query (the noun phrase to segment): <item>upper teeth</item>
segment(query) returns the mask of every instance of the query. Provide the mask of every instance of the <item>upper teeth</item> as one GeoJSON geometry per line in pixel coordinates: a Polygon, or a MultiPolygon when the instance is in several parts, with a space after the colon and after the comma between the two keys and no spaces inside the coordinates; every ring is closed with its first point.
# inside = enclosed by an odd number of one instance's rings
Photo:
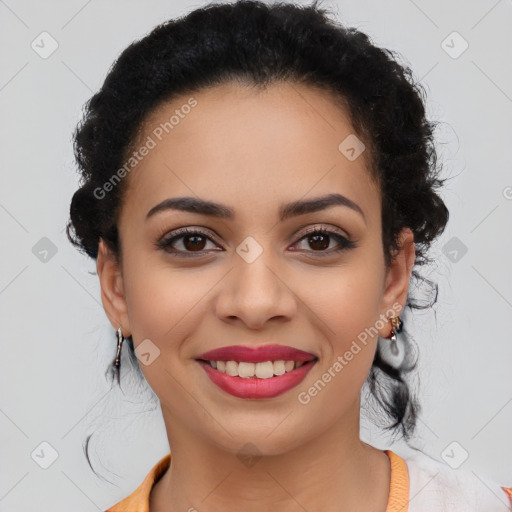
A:
{"type": "Polygon", "coordinates": [[[277,360],[273,362],[271,361],[252,363],[248,362],[226,361],[209,361],[211,366],[216,369],[231,376],[237,376],[245,378],[255,377],[264,379],[273,377],[274,375],[278,376],[291,371],[303,365],[303,362],[297,362],[290,360],[286,361],[282,360],[277,360]]]}

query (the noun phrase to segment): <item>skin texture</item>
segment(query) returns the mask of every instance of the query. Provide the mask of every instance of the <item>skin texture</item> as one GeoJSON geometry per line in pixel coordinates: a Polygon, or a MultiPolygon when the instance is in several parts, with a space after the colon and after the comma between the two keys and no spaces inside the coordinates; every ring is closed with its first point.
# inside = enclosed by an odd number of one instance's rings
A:
{"type": "MultiPolygon", "coordinates": [[[[387,338],[391,332],[390,320],[376,324],[393,306],[405,304],[414,258],[413,232],[403,229],[401,248],[388,271],[385,266],[381,237],[381,194],[369,175],[365,153],[350,162],[337,147],[354,130],[346,113],[326,93],[300,84],[279,83],[262,92],[231,83],[193,94],[199,104],[132,170],[118,225],[123,249],[122,263],[118,263],[101,240],[97,262],[104,308],[115,330],[121,325],[124,336],[132,335],[135,347],[148,337],[161,353],[149,366],[140,365],[149,384],[159,397],[172,453],[172,466],[152,489],[151,512],[195,509],[202,511],[260,511],[347,510],[384,511],[389,497],[390,467],[387,455],[359,440],[360,391],[369,372],[377,345],[377,336],[370,337],[360,352],[305,406],[296,397],[318,380],[366,329],[379,324],[378,335],[387,338]],[[320,359],[299,386],[275,398],[263,400],[240,399],[226,393],[213,384],[194,358],[209,349],[238,344],[256,344],[280,343],[314,353],[320,359]],[[218,219],[195,213],[167,210],[145,220],[146,213],[164,198],[190,196],[225,204],[235,210],[235,220],[218,219]],[[335,193],[344,194],[360,206],[365,217],[342,205],[279,222],[277,209],[283,203],[335,193]],[[199,239],[203,256],[175,257],[154,245],[163,236],[181,227],[200,228],[212,239],[199,239]],[[357,247],[321,257],[340,246],[334,237],[322,248],[302,236],[312,226],[329,228],[354,242],[357,247]],[[247,263],[235,250],[248,235],[254,238],[264,251],[253,263],[247,263]],[[249,468],[238,458],[247,442],[255,445],[261,458],[249,468]]],[[[185,95],[157,108],[147,119],[137,142],[142,144],[155,128],[190,98],[185,95]]],[[[195,246],[183,238],[172,243],[175,249],[193,254],[195,246]]]]}

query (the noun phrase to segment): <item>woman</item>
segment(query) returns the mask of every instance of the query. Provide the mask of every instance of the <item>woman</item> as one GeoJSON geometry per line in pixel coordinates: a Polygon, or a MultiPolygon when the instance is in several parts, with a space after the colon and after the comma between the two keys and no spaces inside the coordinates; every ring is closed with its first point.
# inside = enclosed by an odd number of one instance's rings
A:
{"type": "Polygon", "coordinates": [[[408,439],[413,432],[419,407],[405,379],[414,365],[404,320],[405,308],[419,307],[408,294],[411,277],[422,278],[413,268],[428,262],[427,249],[446,226],[449,212],[435,189],[440,186],[433,135],[434,124],[426,119],[421,88],[387,50],[376,48],[365,34],[332,22],[316,4],[308,7],[247,1],[198,8],[186,17],[163,24],[125,50],[111,70],[101,90],[92,97],[75,135],[75,152],[84,182],[73,198],[68,233],[72,242],[96,261],[106,315],[117,331],[117,352],[113,366],[119,382],[122,341],[137,355],[143,376],[159,398],[172,454],[160,460],[133,494],[110,508],[109,512],[197,510],[203,511],[260,510],[462,511],[503,510],[511,490],[494,484],[475,486],[476,478],[419,453],[408,457],[361,442],[359,435],[360,395],[365,381],[391,422],[390,427],[408,439]]]}

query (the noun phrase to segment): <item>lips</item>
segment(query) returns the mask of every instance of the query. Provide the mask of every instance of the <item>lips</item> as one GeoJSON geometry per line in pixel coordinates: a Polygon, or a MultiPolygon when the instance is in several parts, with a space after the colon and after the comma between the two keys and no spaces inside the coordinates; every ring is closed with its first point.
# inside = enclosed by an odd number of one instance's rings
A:
{"type": "Polygon", "coordinates": [[[198,362],[210,380],[220,389],[224,392],[238,398],[245,399],[270,399],[279,396],[296,387],[304,380],[309,372],[316,363],[317,359],[304,363],[300,367],[281,375],[268,378],[245,378],[238,376],[232,376],[214,369],[210,364],[198,359],[198,362]]]}
{"type": "Polygon", "coordinates": [[[304,362],[316,360],[319,358],[314,354],[283,345],[271,344],[269,345],[259,346],[255,347],[239,345],[223,347],[211,350],[200,355],[195,359],[207,361],[232,361],[256,363],[261,362],[281,360],[290,360],[298,362],[304,362]]]}

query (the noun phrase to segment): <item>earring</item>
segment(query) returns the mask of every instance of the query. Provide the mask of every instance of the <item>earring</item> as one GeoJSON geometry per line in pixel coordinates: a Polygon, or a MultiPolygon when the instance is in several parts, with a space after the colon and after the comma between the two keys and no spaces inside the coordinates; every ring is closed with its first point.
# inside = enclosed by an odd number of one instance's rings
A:
{"type": "Polygon", "coordinates": [[[120,362],[122,345],[124,340],[124,336],[122,335],[122,331],[120,326],[117,331],[117,351],[115,360],[113,364],[115,372],[117,373],[117,378],[119,384],[120,382],[120,362]]]}
{"type": "Polygon", "coordinates": [[[399,316],[394,316],[396,317],[391,317],[392,330],[390,336],[386,339],[391,339],[390,346],[390,350],[394,357],[399,354],[399,349],[397,345],[397,339],[396,335],[402,331],[403,323],[399,316]]]}

